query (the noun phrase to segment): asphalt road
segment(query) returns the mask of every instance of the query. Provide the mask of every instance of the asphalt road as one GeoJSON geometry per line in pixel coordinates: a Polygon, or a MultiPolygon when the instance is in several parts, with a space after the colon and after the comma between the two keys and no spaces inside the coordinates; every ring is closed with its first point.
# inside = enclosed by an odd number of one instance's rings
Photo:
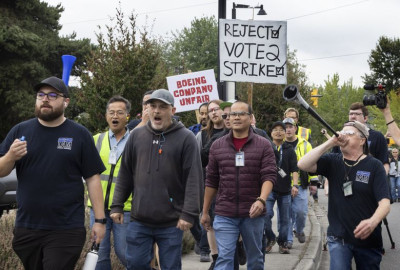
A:
{"type": "MultiPolygon", "coordinates": [[[[385,225],[382,223],[382,230],[383,242],[385,250],[385,254],[383,257],[381,265],[381,269],[386,270],[395,270],[400,269],[399,264],[400,250],[400,203],[396,202],[391,205],[391,211],[387,217],[388,225],[392,238],[395,243],[395,249],[391,249],[392,245],[385,225]]],[[[327,223],[324,227],[324,222],[326,213],[328,208],[328,200],[324,193],[323,188],[318,190],[319,197],[318,202],[320,210],[320,218],[321,224],[325,233],[326,233],[327,223]]],[[[325,270],[329,269],[329,251],[323,251],[319,270],[325,270]]],[[[353,269],[356,269],[354,265],[353,269]]]]}

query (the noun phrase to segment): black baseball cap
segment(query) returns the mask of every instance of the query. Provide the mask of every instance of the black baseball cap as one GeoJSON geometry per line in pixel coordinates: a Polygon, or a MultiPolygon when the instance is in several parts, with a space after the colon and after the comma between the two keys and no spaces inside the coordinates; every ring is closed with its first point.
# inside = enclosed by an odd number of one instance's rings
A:
{"type": "Polygon", "coordinates": [[[36,92],[37,92],[44,86],[49,86],[55,89],[59,92],[63,94],[64,96],[68,98],[69,96],[68,88],[65,84],[63,80],[56,77],[50,77],[45,79],[38,84],[34,86],[35,93],[36,92]]]}
{"type": "Polygon", "coordinates": [[[286,130],[286,128],[285,124],[281,121],[278,121],[274,122],[271,128],[272,131],[275,127],[280,126],[285,130],[286,130]]]}

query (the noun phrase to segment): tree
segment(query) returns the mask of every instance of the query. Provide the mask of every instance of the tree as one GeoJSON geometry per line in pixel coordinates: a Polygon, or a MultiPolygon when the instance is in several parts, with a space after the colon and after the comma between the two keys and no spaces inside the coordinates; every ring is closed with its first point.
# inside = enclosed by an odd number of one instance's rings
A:
{"type": "MultiPolygon", "coordinates": [[[[335,131],[339,131],[348,119],[348,114],[350,105],[355,102],[361,102],[364,92],[362,88],[355,88],[353,85],[351,80],[344,82],[340,87],[339,82],[339,74],[334,74],[331,79],[329,76],[324,86],[319,88],[319,93],[323,96],[318,99],[318,108],[314,108],[318,113],[335,131]]],[[[313,130],[312,136],[314,141],[314,146],[326,140],[320,133],[319,131],[323,128],[327,129],[318,121],[314,120],[309,127],[313,130]]],[[[328,131],[331,136],[332,132],[328,131]]]]}
{"type": "MultiPolygon", "coordinates": [[[[285,110],[290,107],[296,107],[299,111],[301,124],[306,126],[309,122],[308,113],[293,102],[289,103],[283,99],[283,91],[286,85],[262,84],[253,84],[253,107],[258,127],[270,131],[270,128],[275,121],[283,120],[283,115],[285,110]]],[[[302,96],[308,101],[310,97],[308,89],[310,88],[307,84],[307,77],[304,70],[305,66],[298,63],[296,55],[296,51],[290,51],[288,46],[287,57],[287,84],[293,84],[297,86],[302,96]]],[[[249,83],[236,83],[236,92],[239,99],[247,102],[248,100],[247,90],[249,86],[249,83]]]]}
{"type": "Polygon", "coordinates": [[[391,90],[399,90],[400,86],[400,38],[390,38],[383,36],[379,38],[379,39],[375,49],[371,51],[368,61],[371,71],[370,75],[366,74],[362,78],[366,84],[375,84],[381,83],[386,84],[386,91],[388,92],[391,90]]]}
{"type": "Polygon", "coordinates": [[[58,22],[63,10],[60,4],[54,7],[38,0],[5,0],[0,2],[0,117],[2,121],[0,127],[0,141],[2,141],[12,126],[33,116],[35,99],[34,98],[33,86],[45,78],[53,75],[61,78],[62,71],[61,54],[72,54],[78,57],[76,67],[82,64],[83,55],[87,53],[90,45],[89,40],[75,40],[75,34],[64,37],[59,37],[59,31],[61,27],[58,22]]]}
{"type": "Polygon", "coordinates": [[[116,23],[112,26],[106,26],[107,32],[105,37],[101,32],[95,36],[97,36],[98,47],[92,49],[90,55],[86,59],[86,66],[81,75],[81,90],[77,92],[78,104],[89,116],[86,120],[85,124],[88,129],[94,132],[99,131],[105,128],[107,124],[105,118],[105,109],[108,99],[115,95],[121,95],[131,101],[132,105],[131,115],[141,111],[142,106],[142,98],[145,91],[155,89],[166,86],[165,78],[167,74],[164,64],[161,58],[161,42],[155,38],[151,38],[149,33],[146,28],[140,30],[136,25],[136,17],[132,13],[129,17],[129,27],[124,23],[124,14],[119,6],[116,11],[116,23]]]}
{"type": "MultiPolygon", "coordinates": [[[[213,69],[216,75],[218,68],[218,24],[215,16],[208,17],[196,18],[191,22],[191,27],[186,27],[182,30],[173,32],[169,41],[164,45],[165,55],[165,60],[167,64],[170,76],[188,72],[189,70],[193,72],[202,70],[213,69]]],[[[189,112],[178,113],[182,121],[188,126],[196,123],[195,113],[191,111],[189,112]]]]}
{"type": "Polygon", "coordinates": [[[166,45],[166,58],[170,72],[175,73],[185,73],[189,70],[194,71],[199,71],[207,69],[213,69],[217,72],[218,62],[218,24],[215,16],[196,18],[191,22],[191,26],[189,28],[185,27],[183,30],[174,32],[172,34],[172,38],[166,45]]]}

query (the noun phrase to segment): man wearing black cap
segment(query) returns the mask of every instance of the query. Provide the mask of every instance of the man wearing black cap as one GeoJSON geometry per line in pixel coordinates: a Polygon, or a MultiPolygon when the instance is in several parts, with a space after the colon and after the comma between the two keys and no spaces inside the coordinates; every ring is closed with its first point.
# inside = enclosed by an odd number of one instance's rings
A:
{"type": "Polygon", "coordinates": [[[333,136],[326,142],[307,153],[298,163],[298,167],[303,170],[325,176],[329,179],[329,197],[328,216],[329,224],[327,237],[330,254],[330,269],[351,269],[351,261],[354,256],[357,269],[379,269],[382,256],[381,222],[390,211],[390,203],[385,170],[381,162],[368,154],[368,142],[369,132],[365,125],[357,121],[348,121],[344,126],[338,137],[333,136]],[[325,153],[334,146],[339,146],[342,153],[325,153]]]}
{"type": "Polygon", "coordinates": [[[125,202],[132,193],[131,220],[128,225],[127,232],[127,246],[126,257],[128,269],[148,269],[152,256],[153,243],[156,242],[159,248],[160,265],[161,269],[181,269],[181,250],[183,231],[188,230],[199,216],[204,185],[203,183],[200,156],[195,136],[179,122],[172,117],[175,112],[174,99],[171,93],[163,88],[153,92],[147,101],[148,107],[149,120],[145,126],[134,129],[131,133],[124,149],[120,170],[114,192],[114,196],[110,215],[115,223],[122,223],[124,218],[123,211],[125,202]]]}
{"type": "Polygon", "coordinates": [[[298,176],[297,157],[293,147],[289,144],[284,143],[286,126],[283,122],[277,121],[272,126],[271,135],[275,146],[276,146],[279,153],[279,158],[277,162],[277,181],[267,199],[266,204],[267,214],[266,212],[265,233],[265,238],[262,244],[265,244],[265,240],[268,240],[264,252],[269,253],[277,240],[279,247],[279,253],[284,254],[290,254],[287,242],[288,240],[288,233],[291,222],[290,223],[291,196],[295,197],[298,192],[298,176]],[[279,227],[278,229],[279,235],[277,239],[273,230],[271,221],[274,215],[273,208],[276,201],[279,211],[279,227]],[[292,185],[291,174],[293,179],[293,188],[292,185]]]}
{"type": "MultiPolygon", "coordinates": [[[[290,249],[293,244],[293,228],[296,232],[295,234],[298,239],[299,243],[305,243],[306,238],[304,232],[308,210],[308,188],[310,181],[311,177],[304,171],[299,171],[299,186],[293,186],[299,190],[297,196],[292,198],[292,202],[291,209],[292,207],[291,216],[292,223],[289,228],[288,237],[288,246],[290,249]]],[[[311,150],[312,148],[311,144],[300,136],[296,135],[297,128],[296,123],[292,118],[285,118],[283,122],[286,128],[285,139],[285,144],[288,144],[292,145],[296,153],[298,160],[311,150]]]]}
{"type": "Polygon", "coordinates": [[[8,175],[15,166],[18,177],[18,183],[17,198],[18,208],[14,231],[13,248],[26,269],[74,269],[75,264],[79,257],[85,241],[86,234],[84,224],[84,188],[81,177],[85,178],[95,217],[95,223],[92,228],[92,240],[100,244],[105,232],[105,219],[102,191],[99,175],[105,168],[94,145],[92,136],[84,127],[64,117],[64,111],[70,101],[67,87],[61,79],[51,76],[35,86],[36,98],[35,112],[36,118],[18,124],[10,131],[0,147],[0,177],[8,175]]]}

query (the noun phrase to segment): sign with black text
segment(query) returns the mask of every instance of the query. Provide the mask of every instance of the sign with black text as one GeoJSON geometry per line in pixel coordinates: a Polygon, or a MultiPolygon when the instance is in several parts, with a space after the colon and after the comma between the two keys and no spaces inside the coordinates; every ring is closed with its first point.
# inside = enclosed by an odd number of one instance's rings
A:
{"type": "Polygon", "coordinates": [[[217,86],[215,78],[214,70],[211,69],[202,71],[190,73],[167,77],[167,82],[169,91],[173,95],[174,99],[174,105],[176,108],[176,112],[182,112],[187,111],[194,110],[198,109],[201,104],[208,102],[212,100],[219,99],[217,86]]]}
{"type": "Polygon", "coordinates": [[[262,83],[287,84],[287,21],[266,21],[219,19],[219,26],[220,67],[220,77],[221,81],[228,81],[247,82],[262,83]]]}

